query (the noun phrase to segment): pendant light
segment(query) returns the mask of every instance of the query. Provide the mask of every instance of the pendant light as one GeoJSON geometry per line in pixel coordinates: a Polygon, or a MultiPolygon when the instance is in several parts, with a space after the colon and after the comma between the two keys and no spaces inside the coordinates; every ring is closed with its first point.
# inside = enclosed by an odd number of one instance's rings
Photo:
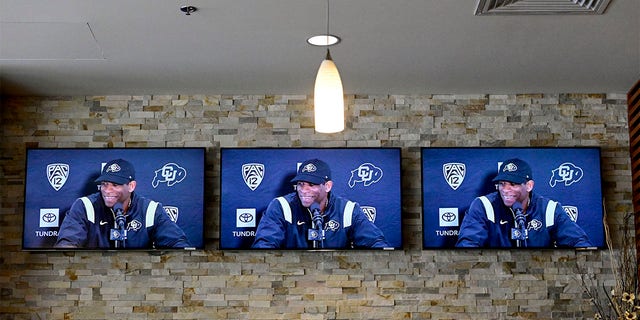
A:
{"type": "Polygon", "coordinates": [[[329,33],[329,0],[327,0],[327,30],[326,35],[313,37],[306,40],[311,44],[325,46],[327,47],[326,56],[319,67],[315,82],[314,93],[314,111],[315,131],[322,133],[332,133],[339,132],[344,130],[344,99],[342,83],[337,67],[330,55],[329,46],[338,43],[341,39],[329,33]],[[314,38],[317,42],[318,38],[327,40],[322,44],[314,44],[314,38]]]}

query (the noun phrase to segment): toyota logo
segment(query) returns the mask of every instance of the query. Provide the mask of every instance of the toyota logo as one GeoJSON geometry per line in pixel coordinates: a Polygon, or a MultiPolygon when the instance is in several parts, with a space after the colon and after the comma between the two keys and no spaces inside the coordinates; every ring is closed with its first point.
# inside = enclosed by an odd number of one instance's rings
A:
{"type": "Polygon", "coordinates": [[[57,218],[55,214],[50,212],[48,212],[44,214],[43,213],[42,218],[43,222],[50,223],[55,222],[57,218]]]}
{"type": "Polygon", "coordinates": [[[451,222],[455,221],[456,217],[456,214],[452,212],[448,211],[449,212],[444,212],[441,217],[442,220],[446,222],[451,222]]]}
{"type": "Polygon", "coordinates": [[[238,216],[238,220],[241,222],[246,223],[253,221],[253,215],[249,213],[243,213],[238,216]]]}

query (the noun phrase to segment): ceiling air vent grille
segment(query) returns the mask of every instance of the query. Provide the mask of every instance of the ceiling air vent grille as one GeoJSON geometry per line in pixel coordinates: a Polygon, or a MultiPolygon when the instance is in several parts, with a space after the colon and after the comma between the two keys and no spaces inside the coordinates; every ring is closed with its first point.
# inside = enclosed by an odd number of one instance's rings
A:
{"type": "Polygon", "coordinates": [[[545,14],[550,15],[573,14],[603,14],[610,1],[611,0],[479,0],[475,11],[475,15],[524,15],[545,14]]]}

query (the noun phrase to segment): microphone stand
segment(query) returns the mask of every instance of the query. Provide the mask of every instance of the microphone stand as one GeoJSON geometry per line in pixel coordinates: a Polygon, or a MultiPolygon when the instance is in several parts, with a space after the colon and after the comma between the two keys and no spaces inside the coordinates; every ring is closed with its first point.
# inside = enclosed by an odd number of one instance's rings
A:
{"type": "Polygon", "coordinates": [[[111,229],[110,236],[110,240],[115,240],[115,248],[126,248],[127,231],[125,226],[126,222],[126,218],[124,215],[123,207],[121,203],[116,203],[112,209],[115,213],[115,220],[117,228],[111,229]]]}
{"type": "Polygon", "coordinates": [[[320,211],[320,207],[317,203],[313,203],[310,208],[312,212],[312,227],[314,228],[308,230],[308,240],[313,240],[313,248],[323,248],[324,244],[325,234],[323,226],[323,217],[320,211]]]}
{"type": "Polygon", "coordinates": [[[512,240],[516,240],[517,247],[527,247],[528,232],[526,228],[526,217],[523,211],[522,205],[517,202],[511,207],[515,212],[514,221],[515,219],[515,228],[512,228],[511,232],[511,236],[512,240]]]}

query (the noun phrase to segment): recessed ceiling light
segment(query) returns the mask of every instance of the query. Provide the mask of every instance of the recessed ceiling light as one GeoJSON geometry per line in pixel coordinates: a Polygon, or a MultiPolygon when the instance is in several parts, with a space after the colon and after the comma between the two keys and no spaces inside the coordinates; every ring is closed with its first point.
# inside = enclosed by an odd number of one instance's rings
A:
{"type": "Polygon", "coordinates": [[[309,38],[307,40],[308,43],[315,46],[331,46],[336,44],[340,42],[341,40],[340,38],[334,35],[328,34],[330,35],[316,35],[309,38]]]}

